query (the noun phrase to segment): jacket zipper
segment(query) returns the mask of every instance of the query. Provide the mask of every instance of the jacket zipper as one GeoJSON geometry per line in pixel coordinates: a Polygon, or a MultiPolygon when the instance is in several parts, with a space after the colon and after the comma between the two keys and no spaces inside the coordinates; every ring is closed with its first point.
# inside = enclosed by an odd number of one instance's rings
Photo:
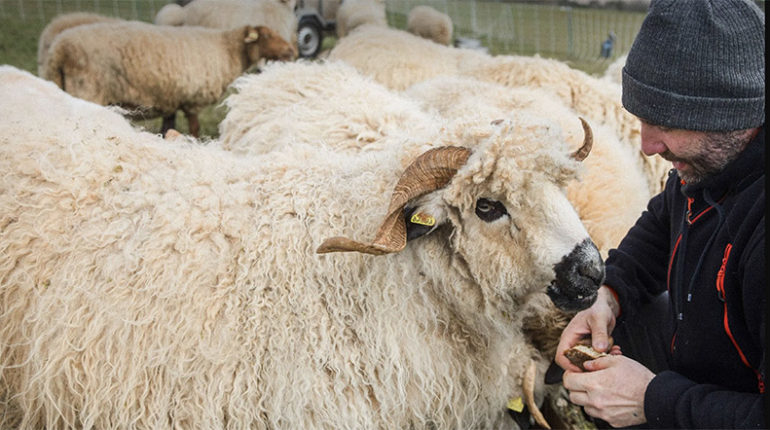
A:
{"type": "Polygon", "coordinates": [[[736,349],[744,365],[750,369],[756,374],[758,382],[758,388],[760,393],[765,393],[765,388],[763,378],[760,372],[751,365],[733,335],[729,326],[728,309],[726,300],[726,296],[724,284],[724,280],[726,271],[726,267],[730,254],[733,245],[728,243],[725,248],[721,266],[718,272],[716,282],[716,286],[718,293],[719,300],[723,303],[724,311],[723,325],[726,333],[736,349]]]}

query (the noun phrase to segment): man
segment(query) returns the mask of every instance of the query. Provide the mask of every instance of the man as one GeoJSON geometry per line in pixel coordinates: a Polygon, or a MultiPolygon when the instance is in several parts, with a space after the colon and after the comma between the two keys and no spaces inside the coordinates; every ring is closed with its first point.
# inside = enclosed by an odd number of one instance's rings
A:
{"type": "Polygon", "coordinates": [[[623,73],[623,105],[641,120],[642,151],[649,156],[658,155],[672,162],[673,169],[662,193],[651,199],[646,210],[615,251],[609,252],[605,283],[594,306],[576,315],[563,332],[555,360],[564,370],[563,383],[574,403],[582,405],[587,413],[616,427],[642,425],[655,428],[765,428],[763,397],[765,386],[765,261],[764,248],[765,174],[764,170],[765,70],[764,13],[750,0],[654,0],[629,53],[623,73]],[[584,373],[564,357],[563,352],[584,336],[590,336],[593,348],[611,354],[586,363],[584,373]],[[610,332],[619,348],[608,348],[610,332]]]}

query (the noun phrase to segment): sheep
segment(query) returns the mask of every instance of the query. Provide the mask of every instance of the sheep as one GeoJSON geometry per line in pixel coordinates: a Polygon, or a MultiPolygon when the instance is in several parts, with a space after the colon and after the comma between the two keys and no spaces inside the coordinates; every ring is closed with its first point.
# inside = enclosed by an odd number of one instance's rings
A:
{"type": "Polygon", "coordinates": [[[175,3],[170,3],[163,6],[156,14],[153,20],[153,24],[159,25],[180,26],[184,24],[185,12],[182,5],[175,3]]]}
{"type": "Polygon", "coordinates": [[[74,12],[56,16],[46,26],[41,33],[38,43],[37,60],[37,68],[39,77],[43,75],[43,66],[46,62],[46,58],[53,40],[62,32],[70,28],[77,26],[100,22],[117,22],[122,20],[118,18],[110,17],[88,12],[74,12]]]}
{"type": "Polygon", "coordinates": [[[634,155],[647,176],[649,191],[654,194],[661,191],[670,169],[668,163],[658,157],[645,157],[640,149],[640,125],[639,120],[624,109],[620,100],[620,86],[599,79],[556,60],[537,57],[505,55],[493,56],[471,50],[440,46],[414,37],[409,37],[400,30],[366,27],[337,42],[328,59],[344,61],[388,87],[400,91],[432,77],[451,75],[469,76],[480,80],[512,87],[528,86],[549,89],[580,115],[611,127],[616,130],[621,140],[634,155]]]}
{"type": "Polygon", "coordinates": [[[452,41],[453,26],[451,17],[427,5],[418,5],[411,9],[408,15],[407,22],[407,30],[411,33],[443,45],[450,45],[452,41]]]}
{"type": "MultiPolygon", "coordinates": [[[[519,305],[547,290],[556,305],[574,311],[591,304],[603,274],[602,260],[561,189],[579,170],[582,151],[572,155],[556,128],[530,118],[455,130],[456,145],[428,144],[417,158],[415,148],[352,155],[305,144],[252,157],[239,157],[215,145],[179,143],[133,129],[120,115],[96,104],[74,98],[25,72],[2,66],[0,78],[0,230],[0,375],[6,424],[26,428],[437,428],[490,428],[506,424],[506,399],[523,395],[522,378],[533,370],[542,374],[547,361],[521,340],[519,305]],[[404,220],[403,212],[437,220],[430,230],[404,220]],[[348,238],[365,238],[378,231],[372,244],[348,238]]],[[[542,382],[532,390],[535,397],[542,396],[542,382]]]]}
{"type": "MultiPolygon", "coordinates": [[[[103,105],[116,104],[149,110],[142,115],[172,117],[179,108],[187,115],[191,134],[198,137],[199,127],[197,115],[202,107],[217,102],[231,82],[259,59],[289,60],[296,57],[296,50],[272,30],[263,26],[247,26],[231,30],[218,30],[194,27],[167,27],[138,22],[120,22],[116,23],[100,23],[72,28],[59,36],[51,47],[50,54],[43,76],[71,94],[103,105]],[[189,56],[193,50],[202,54],[189,56]]],[[[164,121],[162,134],[171,126],[164,121]]]]}
{"type": "Polygon", "coordinates": [[[261,25],[271,28],[297,49],[297,18],[294,12],[297,0],[195,0],[182,7],[175,5],[166,5],[156,15],[154,23],[163,25],[184,26],[200,26],[221,29],[231,29],[249,25],[261,25]]]}
{"type": "Polygon", "coordinates": [[[385,4],[385,0],[344,0],[340,5],[337,11],[335,22],[337,37],[344,38],[355,29],[364,25],[380,27],[387,27],[387,21],[385,4]]]}
{"type": "Polygon", "coordinates": [[[369,24],[360,26],[356,31],[338,40],[328,55],[329,61],[344,61],[366,75],[370,76],[390,89],[401,91],[419,82],[436,76],[460,74],[464,64],[485,60],[485,54],[476,50],[454,48],[437,44],[402,30],[369,24]]]}
{"type": "Polygon", "coordinates": [[[440,129],[439,118],[426,114],[417,103],[400,96],[361,74],[344,62],[312,62],[274,63],[262,69],[261,73],[241,76],[231,86],[232,90],[223,103],[227,111],[219,126],[219,137],[223,148],[241,155],[253,155],[268,152],[299,142],[308,142],[350,152],[380,150],[418,138],[422,143],[438,139],[440,129]]]}
{"type": "MultiPolygon", "coordinates": [[[[642,169],[633,156],[619,140],[614,130],[605,125],[593,123],[591,127],[594,133],[592,156],[584,161],[586,171],[579,182],[570,183],[567,189],[567,195],[603,256],[606,257],[610,249],[615,248],[644,210],[651,195],[642,169]]],[[[554,119],[572,142],[573,147],[579,146],[582,132],[577,114],[551,93],[542,89],[525,87],[513,88],[465,77],[438,77],[415,85],[405,91],[404,95],[420,102],[423,109],[434,111],[447,119],[466,120],[509,117],[524,111],[554,119]]]]}

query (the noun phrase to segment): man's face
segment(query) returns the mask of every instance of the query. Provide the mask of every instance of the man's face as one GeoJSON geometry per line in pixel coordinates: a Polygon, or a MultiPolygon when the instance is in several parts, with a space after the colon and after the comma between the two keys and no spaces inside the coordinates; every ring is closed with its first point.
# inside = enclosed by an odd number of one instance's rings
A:
{"type": "Polygon", "coordinates": [[[707,177],[719,172],[743,150],[748,142],[743,135],[745,131],[735,132],[705,132],[668,128],[647,123],[642,121],[641,131],[642,149],[645,155],[651,156],[657,154],[671,162],[681,179],[690,184],[698,183],[707,177]]]}

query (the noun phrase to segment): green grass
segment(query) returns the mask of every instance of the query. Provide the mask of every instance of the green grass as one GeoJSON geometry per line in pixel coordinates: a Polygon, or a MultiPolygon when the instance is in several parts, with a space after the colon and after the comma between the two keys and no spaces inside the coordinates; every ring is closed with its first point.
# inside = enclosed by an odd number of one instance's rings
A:
{"type": "MultiPolygon", "coordinates": [[[[478,39],[493,54],[539,55],[562,60],[574,67],[595,74],[601,73],[614,58],[624,53],[630,45],[644,16],[644,12],[635,12],[581,8],[564,9],[554,5],[546,6],[528,3],[494,2],[473,2],[466,0],[421,0],[418,4],[428,4],[453,16],[455,35],[478,39]],[[613,58],[601,60],[598,55],[600,44],[611,29],[618,37],[613,58]]],[[[161,7],[172,1],[150,0],[0,0],[0,64],[8,64],[37,74],[36,55],[38,37],[47,23],[58,14],[77,11],[89,11],[123,18],[150,22],[161,7]]],[[[224,108],[209,106],[199,115],[202,137],[218,137],[218,124],[224,116],[224,108]]],[[[387,0],[389,26],[397,28],[406,28],[406,15],[417,0],[387,0]]],[[[161,118],[135,122],[149,131],[159,132],[161,118]]],[[[183,134],[187,132],[187,122],[182,113],[177,113],[177,127],[183,134]]],[[[331,49],[336,41],[335,37],[326,37],[321,49],[331,49]]]]}

